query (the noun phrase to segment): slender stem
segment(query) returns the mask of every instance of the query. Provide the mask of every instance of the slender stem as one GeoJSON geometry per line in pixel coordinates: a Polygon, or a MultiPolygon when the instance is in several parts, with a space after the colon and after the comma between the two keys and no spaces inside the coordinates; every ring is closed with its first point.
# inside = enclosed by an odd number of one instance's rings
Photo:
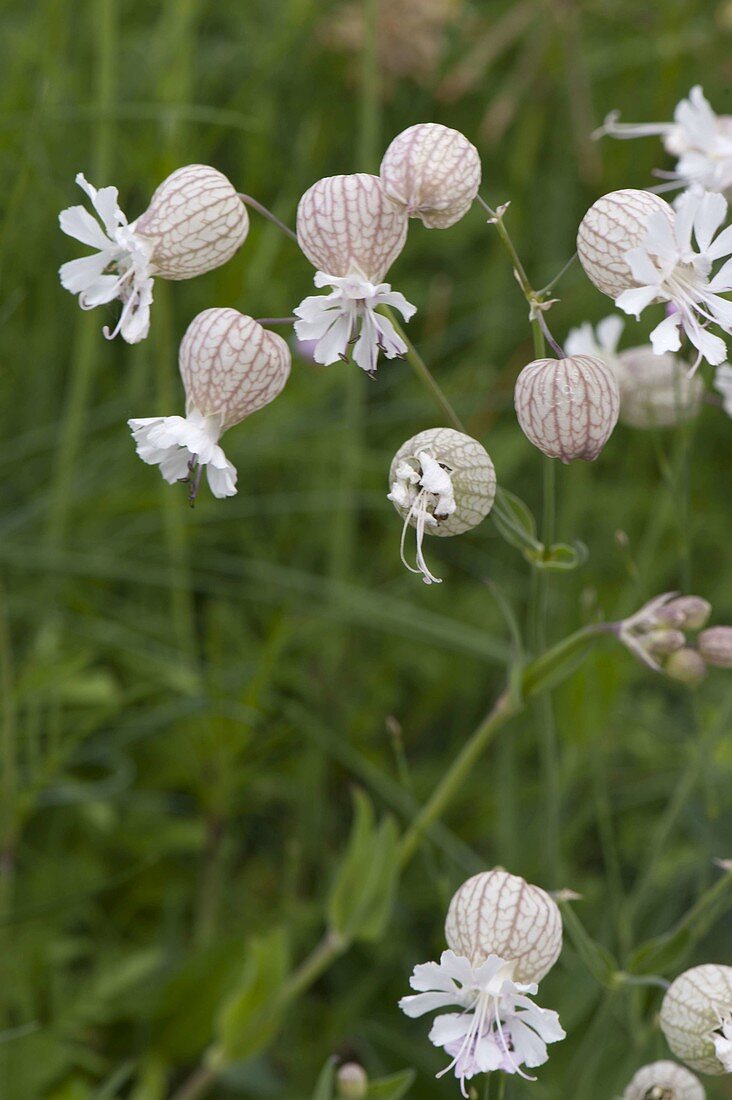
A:
{"type": "Polygon", "coordinates": [[[360,121],[359,132],[359,164],[362,170],[370,172],[378,171],[378,153],[380,122],[379,70],[378,55],[378,23],[380,7],[380,0],[363,0],[364,39],[361,54],[360,121]]]}
{"type": "Polygon", "coordinates": [[[261,215],[275,225],[293,241],[298,244],[296,233],[292,230],[266,207],[251,196],[243,193],[238,193],[240,199],[248,206],[255,210],[261,215]]]}
{"type": "Polygon", "coordinates": [[[466,432],[463,423],[439,385],[422,357],[416,349],[397,320],[392,310],[387,307],[383,310],[393,325],[397,333],[402,339],[407,347],[406,360],[430,393],[452,427],[461,432],[466,432]]]}
{"type": "Polygon", "coordinates": [[[215,1067],[203,1062],[173,1095],[172,1100],[197,1100],[208,1092],[216,1082],[220,1071],[215,1067]]]}
{"type": "Polygon", "coordinates": [[[333,931],[329,929],[318,944],[293,974],[282,989],[281,998],[282,1002],[289,1003],[306,991],[350,945],[348,941],[333,931]]]}
{"type": "Polygon", "coordinates": [[[294,316],[290,317],[275,317],[255,318],[256,322],[261,325],[275,326],[278,325],[293,325],[298,319],[294,316]]]}
{"type": "Polygon", "coordinates": [[[536,296],[510,236],[503,222],[503,210],[496,211],[478,194],[477,201],[489,215],[512,261],[515,276],[527,301],[531,304],[536,296]]]}
{"type": "Polygon", "coordinates": [[[576,250],[572,256],[553,279],[544,287],[539,291],[537,292],[539,296],[543,297],[549,293],[558,283],[574,264],[578,258],[578,254],[576,250]]]}
{"type": "Polygon", "coordinates": [[[416,817],[402,839],[400,850],[400,861],[402,865],[409,862],[417,849],[425,832],[442,813],[451,801],[497,731],[521,709],[521,704],[506,690],[485,718],[476,729],[446,772],[428,800],[416,817]]]}

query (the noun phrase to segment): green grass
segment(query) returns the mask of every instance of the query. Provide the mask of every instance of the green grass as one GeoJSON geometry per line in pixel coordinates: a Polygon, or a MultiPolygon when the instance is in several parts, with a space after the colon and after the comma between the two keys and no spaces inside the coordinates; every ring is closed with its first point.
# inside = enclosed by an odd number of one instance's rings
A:
{"type": "MultiPolygon", "coordinates": [[[[6,0],[0,19],[0,710],[3,775],[0,857],[0,1094],[9,1100],[171,1097],[199,1066],[254,938],[280,933],[287,972],[300,976],[269,1040],[215,1082],[210,1096],[307,1100],[329,1055],[358,1058],[374,1078],[414,1066],[419,1100],[458,1094],[455,1081],[434,1079],[443,1057],[396,1007],[413,966],[443,949],[442,923],[451,892],[468,874],[499,863],[537,883],[581,893],[571,909],[590,939],[568,934],[561,960],[542,988],[542,1003],[558,1010],[568,1034],[533,1085],[510,1079],[508,1100],[612,1100],[641,1063],[667,1054],[654,1020],[661,991],[598,980],[597,944],[626,968],[633,952],[693,912],[689,938],[661,972],[668,978],[693,962],[730,962],[726,900],[693,910],[723,880],[712,859],[730,856],[732,680],[714,672],[695,696],[651,674],[605,639],[552,695],[553,720],[530,707],[497,732],[401,875],[392,913],[379,935],[302,972],[324,933],[329,889],[349,837],[353,788],[367,791],[380,817],[392,813],[403,836],[504,686],[513,646],[501,599],[523,625],[533,617],[531,569],[490,524],[430,549],[445,584],[426,588],[398,563],[399,521],[385,497],[389,461],[404,439],[444,418],[407,363],[382,363],[375,385],[355,370],[296,361],[284,395],[226,437],[227,453],[239,470],[239,495],[222,502],[203,492],[194,510],[135,456],[125,419],[180,411],[176,345],[196,311],[230,305],[254,316],[285,316],[311,288],[312,269],[287,238],[255,214],[247,244],[226,267],[186,283],[156,285],[151,337],[135,349],[102,338],[103,309],[84,315],[57,282],[56,267],[77,252],[57,229],[57,211],[79,200],[73,175],[120,186],[121,206],[134,218],[165,174],[184,162],[212,163],[291,225],[299,195],[320,176],[373,168],[390,137],[417,120],[442,120],[479,142],[488,202],[512,201],[506,220],[534,287],[546,284],[571,256],[578,219],[600,192],[650,184],[652,167],[668,166],[655,139],[587,146],[585,132],[615,106],[629,119],[663,119],[697,81],[719,111],[731,111],[728,6],[680,0],[640,8],[622,0],[568,6],[529,2],[526,24],[455,102],[438,93],[443,79],[503,26],[509,3],[457,4],[436,76],[421,83],[379,71],[377,41],[367,36],[361,57],[331,50],[324,30],[341,3],[307,0],[264,2],[6,0]],[[481,129],[488,107],[506,107],[507,128],[497,143],[481,129]]],[[[730,420],[708,406],[688,440],[619,428],[596,464],[557,469],[556,537],[586,542],[590,558],[578,571],[551,574],[539,635],[552,645],[597,614],[616,619],[660,591],[684,587],[713,601],[715,623],[732,622],[729,500],[730,420]]],[[[477,208],[449,232],[426,232],[417,221],[389,278],[420,309],[408,332],[469,430],[489,448],[501,483],[542,515],[541,459],[519,432],[511,406],[513,379],[534,352],[525,306],[496,233],[477,208]]],[[[560,282],[549,323],[560,340],[572,324],[605,316],[609,305],[574,265],[560,282]]],[[[708,1097],[731,1095],[722,1080],[709,1079],[708,1097]]],[[[626,346],[649,332],[628,321],[626,346]]]]}

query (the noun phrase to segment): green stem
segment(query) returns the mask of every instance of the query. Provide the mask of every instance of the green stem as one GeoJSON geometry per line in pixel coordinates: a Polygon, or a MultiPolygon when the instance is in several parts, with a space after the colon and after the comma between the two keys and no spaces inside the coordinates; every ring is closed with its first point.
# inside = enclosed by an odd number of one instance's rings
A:
{"type": "Polygon", "coordinates": [[[407,347],[406,359],[419,379],[434,399],[452,428],[465,433],[465,426],[441,388],[426,363],[404,331],[390,308],[385,307],[383,311],[393,325],[397,333],[402,339],[407,347]]]}
{"type": "Polygon", "coordinates": [[[314,984],[337,958],[341,956],[350,946],[349,942],[330,929],[297,969],[282,989],[281,998],[282,1003],[289,1004],[314,984]]]}
{"type": "Polygon", "coordinates": [[[377,171],[380,124],[380,103],[378,45],[378,20],[381,0],[363,0],[364,41],[361,56],[361,81],[359,143],[358,154],[359,170],[370,172],[377,171]]]}
{"type": "Polygon", "coordinates": [[[511,718],[522,709],[519,701],[506,690],[485,718],[476,729],[446,772],[402,839],[400,850],[400,861],[403,866],[410,861],[426,831],[444,811],[460,788],[497,731],[511,718]]]}

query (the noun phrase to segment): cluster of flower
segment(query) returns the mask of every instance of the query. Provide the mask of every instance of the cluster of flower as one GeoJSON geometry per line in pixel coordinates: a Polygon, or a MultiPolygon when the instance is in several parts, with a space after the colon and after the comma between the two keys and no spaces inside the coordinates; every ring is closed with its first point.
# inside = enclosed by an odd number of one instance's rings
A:
{"type": "Polygon", "coordinates": [[[732,668],[732,626],[718,626],[705,629],[712,606],[700,596],[679,596],[675,593],[666,593],[651,600],[634,614],[616,625],[617,638],[647,666],[693,687],[706,677],[708,666],[728,669],[732,668]],[[689,632],[696,634],[696,646],[688,637],[689,632]]]}
{"type": "MultiPolygon", "coordinates": [[[[446,950],[439,961],[416,966],[409,983],[416,993],[400,1000],[400,1008],[412,1018],[453,1005],[460,1010],[436,1017],[428,1038],[452,1059],[438,1077],[452,1070],[460,1082],[462,1095],[469,1096],[465,1083],[477,1074],[498,1071],[534,1080],[527,1072],[547,1062],[547,1045],[566,1037],[556,1012],[538,1007],[532,997],[561,954],[563,930],[560,910],[550,894],[499,868],[473,876],[458,889],[450,903],[445,928],[446,950]]],[[[660,1024],[672,1052],[695,1071],[712,1075],[732,1072],[732,967],[706,964],[682,973],[668,988],[661,1007],[660,1024]]],[[[667,1060],[643,1067],[625,1090],[623,1100],[703,1100],[705,1093],[697,1077],[682,1066],[667,1060]]]]}

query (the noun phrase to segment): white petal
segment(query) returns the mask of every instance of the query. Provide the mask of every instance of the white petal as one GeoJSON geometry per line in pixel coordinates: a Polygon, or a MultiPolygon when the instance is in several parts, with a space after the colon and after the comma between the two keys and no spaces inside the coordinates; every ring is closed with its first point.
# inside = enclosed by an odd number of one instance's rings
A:
{"type": "Polygon", "coordinates": [[[435,992],[426,992],[403,997],[399,1002],[400,1009],[411,1018],[415,1018],[436,1009],[459,1003],[456,999],[454,994],[435,992]]]}
{"type": "Polygon", "coordinates": [[[103,250],[110,247],[110,240],[103,232],[97,220],[81,205],[76,205],[63,210],[59,215],[59,224],[62,231],[66,234],[86,245],[99,250],[103,250]]]}
{"type": "Polygon", "coordinates": [[[706,254],[709,259],[715,260],[732,253],[732,226],[727,226],[716,238],[709,246],[706,250],[706,254]]]}
{"type": "Polygon", "coordinates": [[[661,274],[651,260],[645,248],[635,248],[628,251],[625,255],[625,259],[629,266],[635,282],[641,286],[658,284],[661,274]]]}
{"type": "Polygon", "coordinates": [[[517,1018],[511,1018],[508,1022],[513,1048],[513,1054],[518,1063],[531,1068],[537,1067],[547,1062],[548,1056],[545,1042],[530,1028],[525,1025],[517,1018]]]}
{"type": "Polygon", "coordinates": [[[659,356],[665,352],[679,351],[680,346],[680,338],[679,331],[680,317],[676,313],[667,317],[651,332],[650,337],[654,353],[659,356]]]}
{"type": "MultiPolygon", "coordinates": [[[[77,294],[89,291],[97,282],[110,261],[110,256],[101,251],[93,255],[83,257],[63,263],[59,270],[59,276],[62,286],[73,294],[77,294]]],[[[115,283],[117,282],[117,277],[113,276],[115,283]]]]}
{"type": "Polygon", "coordinates": [[[612,354],[616,352],[625,323],[617,314],[612,314],[598,323],[597,328],[598,341],[601,349],[612,354]]]}
{"type": "Polygon", "coordinates": [[[435,1046],[443,1046],[448,1043],[463,1039],[470,1029],[473,1022],[472,1014],[464,1013],[452,1013],[439,1016],[434,1021],[428,1037],[435,1046]]]}
{"type": "Polygon", "coordinates": [[[225,460],[225,465],[221,467],[212,463],[207,465],[206,469],[208,482],[214,496],[218,498],[228,497],[236,494],[237,472],[234,466],[229,462],[225,460]]]}
{"type": "Polygon", "coordinates": [[[658,288],[653,286],[644,286],[637,288],[629,289],[621,293],[616,300],[617,307],[627,314],[633,315],[638,319],[642,311],[655,300],[658,293],[658,288]]]}
{"type": "Polygon", "coordinates": [[[702,253],[707,252],[715,233],[724,220],[727,210],[727,204],[724,196],[718,193],[706,192],[702,197],[694,221],[694,227],[696,239],[702,253]]]}

